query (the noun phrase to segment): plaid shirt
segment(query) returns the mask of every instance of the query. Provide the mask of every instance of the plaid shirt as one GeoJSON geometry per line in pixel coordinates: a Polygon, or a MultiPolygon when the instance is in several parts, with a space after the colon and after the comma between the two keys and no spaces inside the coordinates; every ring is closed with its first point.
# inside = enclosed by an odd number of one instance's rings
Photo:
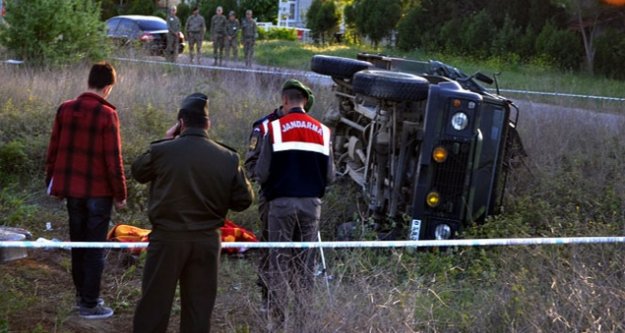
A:
{"type": "Polygon", "coordinates": [[[46,163],[46,182],[49,194],[54,196],[79,198],[102,197],[112,197],[117,201],[121,201],[127,198],[126,181],[121,153],[121,141],[119,127],[119,122],[115,107],[97,94],[87,92],[72,100],[64,102],[59,108],[56,115],[48,148],[46,163]]]}

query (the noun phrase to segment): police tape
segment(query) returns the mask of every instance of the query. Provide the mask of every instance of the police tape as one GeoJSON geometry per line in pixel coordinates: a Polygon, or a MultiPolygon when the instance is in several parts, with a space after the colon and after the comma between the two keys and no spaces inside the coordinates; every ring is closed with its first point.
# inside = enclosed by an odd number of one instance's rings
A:
{"type": "MultiPolygon", "coordinates": [[[[625,243],[625,237],[619,236],[609,236],[605,237],[570,237],[548,238],[509,238],[487,239],[463,239],[441,240],[430,240],[380,241],[336,241],[314,242],[221,242],[222,248],[252,249],[257,248],[382,248],[412,248],[435,247],[472,247],[497,246],[557,245],[574,244],[592,244],[625,243]]],[[[0,248],[59,248],[63,249],[80,248],[92,248],[129,249],[146,248],[149,242],[75,242],[55,241],[44,239],[36,241],[0,241],[0,248]]]]}
{"type": "MultiPolygon", "coordinates": [[[[614,97],[604,96],[600,96],[577,94],[570,93],[552,92],[548,92],[534,91],[511,89],[500,89],[499,91],[501,92],[528,95],[552,96],[557,97],[568,97],[573,98],[588,99],[608,101],[625,102],[625,98],[614,97]]],[[[495,91],[495,89],[487,89],[490,91],[495,91]]]]}
{"type": "Polygon", "coordinates": [[[279,76],[303,76],[309,79],[319,80],[321,82],[331,83],[332,81],[328,76],[306,71],[286,69],[284,68],[275,68],[265,67],[261,68],[239,67],[231,67],[212,65],[208,65],[185,63],[174,63],[163,61],[140,59],[126,58],[114,57],[110,59],[119,61],[128,62],[152,64],[175,66],[185,68],[210,69],[213,70],[234,72],[259,74],[279,76]]]}

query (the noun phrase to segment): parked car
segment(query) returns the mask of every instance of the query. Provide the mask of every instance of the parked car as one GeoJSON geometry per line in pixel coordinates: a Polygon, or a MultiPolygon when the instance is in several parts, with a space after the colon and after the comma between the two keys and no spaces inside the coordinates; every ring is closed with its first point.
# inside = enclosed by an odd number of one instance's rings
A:
{"type": "MultiPolygon", "coordinates": [[[[166,36],[168,32],[167,23],[164,19],[156,16],[128,15],[123,15],[110,18],[106,21],[107,27],[107,36],[115,42],[119,46],[123,47],[130,46],[132,47],[139,46],[149,54],[154,55],[164,56],[167,45],[166,36]]],[[[184,36],[181,31],[179,38],[180,38],[179,54],[183,52],[186,44],[184,36]]]]}
{"type": "Polygon", "coordinates": [[[417,61],[371,54],[359,54],[356,59],[317,55],[312,58],[311,68],[314,72],[333,77],[336,105],[325,112],[323,122],[333,128],[333,150],[338,170],[360,186],[367,207],[364,215],[377,226],[378,237],[382,239],[408,238],[414,240],[455,238],[461,230],[471,224],[483,222],[487,216],[500,212],[508,172],[525,154],[516,127],[520,111],[511,100],[483,87],[481,83],[497,83],[492,78],[480,73],[469,76],[453,67],[437,61],[417,61]]]}

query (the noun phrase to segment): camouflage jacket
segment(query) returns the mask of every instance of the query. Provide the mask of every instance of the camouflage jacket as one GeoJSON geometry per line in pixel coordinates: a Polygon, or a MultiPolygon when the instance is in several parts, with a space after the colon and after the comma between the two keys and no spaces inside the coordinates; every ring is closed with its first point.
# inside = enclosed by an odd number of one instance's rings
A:
{"type": "Polygon", "coordinates": [[[205,21],[203,16],[199,15],[192,15],[187,18],[185,29],[187,33],[199,32],[203,34],[206,30],[206,26],[205,21]]]}
{"type": "Polygon", "coordinates": [[[181,24],[179,18],[176,16],[169,15],[167,19],[167,24],[169,33],[178,34],[181,30],[181,24]]]}
{"type": "Polygon", "coordinates": [[[256,22],[253,20],[248,20],[247,18],[243,20],[241,24],[242,36],[245,39],[255,39],[257,30],[256,22]]]}
{"type": "Polygon", "coordinates": [[[240,25],[238,19],[233,19],[235,20],[227,20],[226,25],[226,36],[235,38],[235,40],[238,36],[238,33],[240,29],[240,25]]]}
{"type": "Polygon", "coordinates": [[[227,20],[225,16],[221,15],[214,15],[211,20],[211,26],[210,28],[212,37],[213,36],[220,35],[224,36],[226,29],[226,22],[227,20]]]}

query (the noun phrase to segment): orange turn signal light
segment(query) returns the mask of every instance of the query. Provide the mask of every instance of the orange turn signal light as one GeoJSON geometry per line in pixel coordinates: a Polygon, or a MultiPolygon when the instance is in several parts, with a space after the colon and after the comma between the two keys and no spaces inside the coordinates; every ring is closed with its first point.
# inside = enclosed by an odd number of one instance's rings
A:
{"type": "Polygon", "coordinates": [[[439,146],[433,150],[432,156],[435,162],[439,163],[443,163],[446,159],[448,155],[448,152],[445,147],[439,146]]]}

